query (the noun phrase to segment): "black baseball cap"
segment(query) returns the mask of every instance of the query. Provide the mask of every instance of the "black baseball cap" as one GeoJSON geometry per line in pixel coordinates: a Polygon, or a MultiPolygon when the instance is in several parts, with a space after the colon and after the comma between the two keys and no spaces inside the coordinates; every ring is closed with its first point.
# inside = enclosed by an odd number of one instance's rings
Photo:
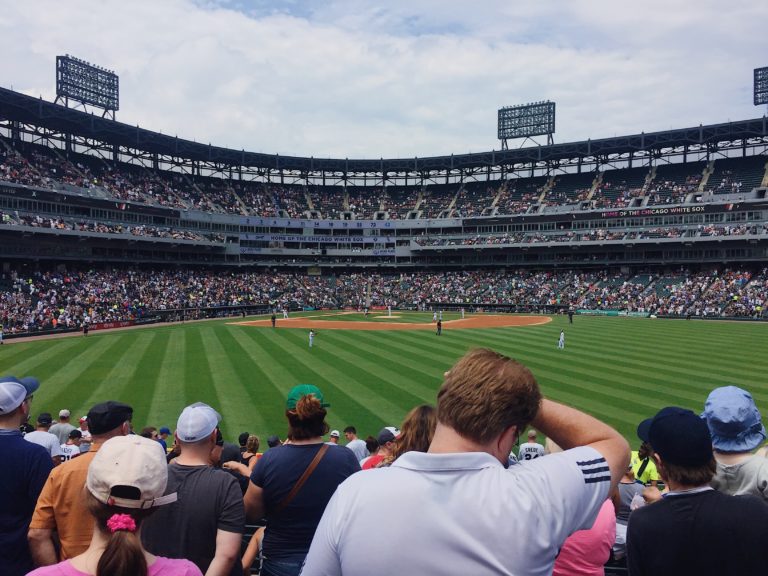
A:
{"type": "Polygon", "coordinates": [[[280,437],[276,435],[272,435],[268,437],[267,442],[268,446],[271,448],[281,445],[280,437]]]}
{"type": "Polygon", "coordinates": [[[42,413],[40,413],[37,418],[37,422],[42,425],[49,425],[52,423],[53,419],[51,414],[46,412],[42,413]]]}
{"type": "Polygon", "coordinates": [[[705,421],[689,410],[677,407],[669,407],[661,409],[652,420],[649,430],[649,440],[654,450],[664,461],[680,466],[693,468],[703,466],[710,462],[713,457],[712,439],[709,430],[705,421]]]}
{"type": "Polygon", "coordinates": [[[95,435],[104,434],[113,430],[123,423],[132,419],[133,411],[132,407],[126,404],[115,401],[108,401],[94,405],[88,413],[87,418],[90,432],[95,435]]]}

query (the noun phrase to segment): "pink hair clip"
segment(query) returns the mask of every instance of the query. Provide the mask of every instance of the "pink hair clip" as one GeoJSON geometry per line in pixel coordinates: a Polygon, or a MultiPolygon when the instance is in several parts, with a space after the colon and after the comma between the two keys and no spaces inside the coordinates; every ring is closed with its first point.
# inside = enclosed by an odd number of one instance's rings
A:
{"type": "Polygon", "coordinates": [[[136,529],[136,524],[134,519],[129,514],[114,514],[107,520],[107,526],[112,533],[119,531],[127,531],[133,533],[136,529]]]}

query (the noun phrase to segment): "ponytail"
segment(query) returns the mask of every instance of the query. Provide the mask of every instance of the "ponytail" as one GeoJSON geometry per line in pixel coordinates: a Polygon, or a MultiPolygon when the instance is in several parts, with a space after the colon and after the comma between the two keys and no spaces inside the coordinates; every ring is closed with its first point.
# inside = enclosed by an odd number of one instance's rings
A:
{"type": "Polygon", "coordinates": [[[142,544],[136,532],[144,519],[154,510],[129,509],[106,505],[101,503],[86,490],[88,502],[88,508],[95,520],[97,529],[108,537],[107,545],[98,562],[95,576],[148,576],[148,568],[142,544]]]}
{"type": "Polygon", "coordinates": [[[125,576],[146,575],[148,570],[143,548],[139,539],[135,532],[121,530],[113,532],[110,536],[108,543],[98,562],[96,576],[125,576]]]}

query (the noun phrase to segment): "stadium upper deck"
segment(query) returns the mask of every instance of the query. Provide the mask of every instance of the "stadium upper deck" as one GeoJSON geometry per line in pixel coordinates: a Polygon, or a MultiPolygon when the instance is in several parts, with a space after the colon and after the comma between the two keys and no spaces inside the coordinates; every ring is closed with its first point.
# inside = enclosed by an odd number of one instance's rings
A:
{"type": "Polygon", "coordinates": [[[323,160],[254,154],[201,145],[115,122],[0,89],[0,181],[0,208],[4,213],[2,255],[17,258],[239,264],[278,266],[551,266],[566,262],[595,266],[643,262],[765,261],[768,257],[768,203],[765,198],[768,181],[766,119],[584,142],[480,154],[404,160],[323,160]]]}

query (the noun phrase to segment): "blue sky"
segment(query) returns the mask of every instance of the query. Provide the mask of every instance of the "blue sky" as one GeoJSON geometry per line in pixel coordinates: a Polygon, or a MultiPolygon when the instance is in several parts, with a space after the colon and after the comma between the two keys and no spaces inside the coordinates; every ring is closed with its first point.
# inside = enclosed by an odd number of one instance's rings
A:
{"type": "Polygon", "coordinates": [[[653,0],[637,3],[596,0],[549,0],[545,2],[425,0],[377,2],[357,0],[298,1],[238,0],[100,0],[0,0],[0,85],[52,100],[55,96],[54,56],[68,53],[117,71],[121,84],[121,121],[195,140],[241,149],[288,155],[362,158],[427,156],[498,149],[496,114],[498,107],[548,99],[557,102],[556,143],[760,117],[766,110],[752,106],[752,69],[768,65],[768,2],[733,0],[728,4],[713,1],[653,0]]]}

